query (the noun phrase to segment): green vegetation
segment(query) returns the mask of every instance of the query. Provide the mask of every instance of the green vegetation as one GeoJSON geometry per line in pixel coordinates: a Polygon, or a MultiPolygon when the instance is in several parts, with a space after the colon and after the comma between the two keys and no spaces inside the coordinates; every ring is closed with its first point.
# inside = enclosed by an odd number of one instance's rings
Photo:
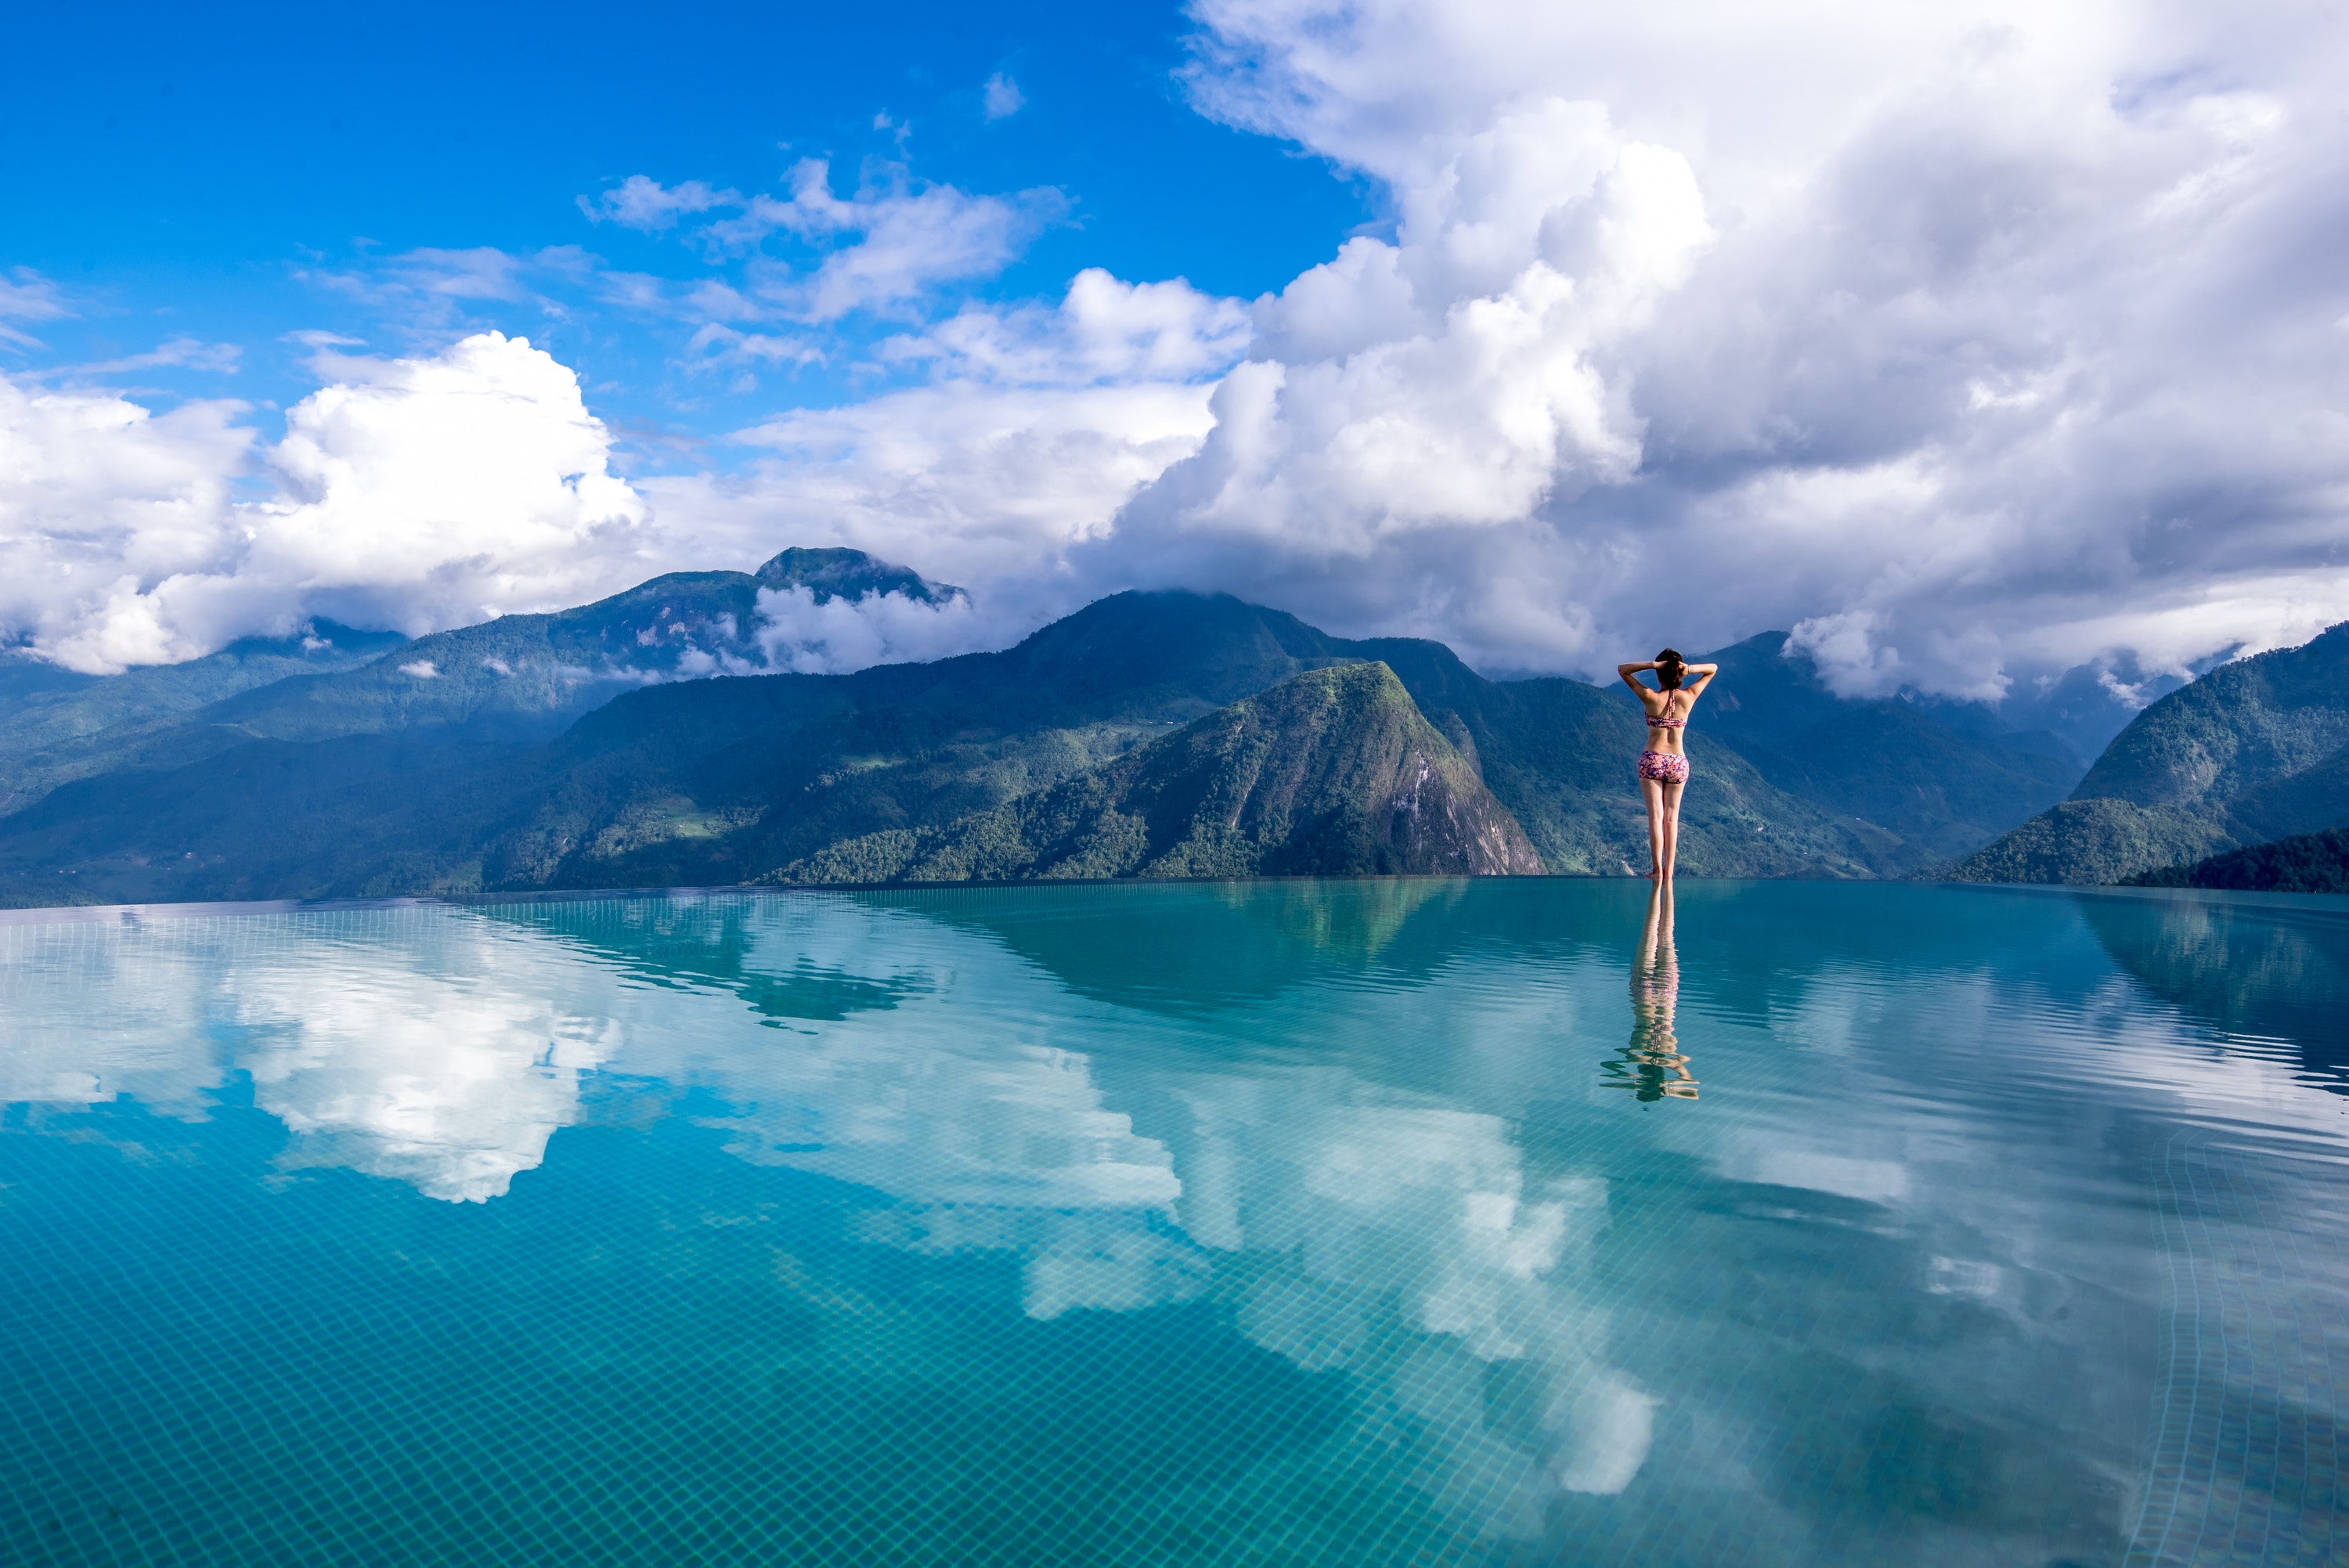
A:
{"type": "Polygon", "coordinates": [[[65,782],[140,762],[153,738],[223,700],[298,676],[337,673],[371,662],[407,641],[396,634],[361,632],[324,621],[312,623],[289,638],[246,638],[207,656],[174,665],[141,667],[106,679],[76,675],[13,653],[0,658],[0,812],[28,803],[65,782]]]}
{"type": "Polygon", "coordinates": [[[2110,798],[2061,802],[1968,859],[1950,873],[1952,881],[2095,885],[2120,880],[2121,870],[2199,857],[2227,841],[2220,829],[2201,813],[2171,806],[2142,807],[2110,798]]]}
{"type": "MultiPolygon", "coordinates": [[[[1001,652],[829,675],[683,676],[758,667],[758,593],[798,585],[812,595],[892,591],[937,603],[957,593],[850,552],[784,552],[759,573],[679,573],[581,609],[438,634],[342,671],[305,674],[156,718],[107,761],[0,819],[0,897],[15,903],[322,896],[811,880],[869,882],[920,878],[1473,868],[1627,876],[1645,868],[1647,828],[1631,767],[1644,732],[1628,694],[1564,678],[1490,682],[1434,642],[1333,638],[1289,616],[1224,596],[1130,593],[1102,601],[1001,652]],[[1420,758],[1427,777],[1405,789],[1402,758],[1420,758]]],[[[2058,794],[2074,764],[1916,706],[1837,700],[1778,637],[1733,649],[1688,743],[1696,775],[1683,808],[1682,869],[1692,875],[1864,877],[1909,872],[2027,815],[2058,794]]]]}
{"type": "Polygon", "coordinates": [[[1490,794],[1458,751],[1423,718],[1389,666],[1377,663],[1303,673],[1101,767],[937,829],[885,830],[833,845],[763,878],[776,882],[979,881],[1014,879],[1382,873],[1496,874],[1539,872],[1544,866],[1517,822],[1490,794]]]}
{"type": "Polygon", "coordinates": [[[2349,830],[2329,829],[2215,855],[2189,864],[2175,864],[2128,878],[2130,885],[2332,893],[2349,893],[2349,830]]]}
{"type": "Polygon", "coordinates": [[[2220,667],[2147,707],[2105,750],[2065,803],[2052,809],[1951,868],[1953,880],[2110,883],[2214,856],[2286,833],[2306,832],[2349,820],[2349,622],[2301,647],[2271,652],[2220,667]]]}
{"type": "Polygon", "coordinates": [[[779,590],[803,587],[819,606],[837,597],[854,601],[871,595],[896,593],[919,603],[942,604],[963,594],[961,588],[931,583],[908,568],[883,562],[856,549],[786,549],[764,563],[755,575],[761,585],[779,590]]]}

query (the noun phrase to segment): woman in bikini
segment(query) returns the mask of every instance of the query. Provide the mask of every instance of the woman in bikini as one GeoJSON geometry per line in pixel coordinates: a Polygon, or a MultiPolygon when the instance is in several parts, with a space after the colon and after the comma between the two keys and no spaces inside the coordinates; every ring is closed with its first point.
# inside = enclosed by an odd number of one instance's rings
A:
{"type": "Polygon", "coordinates": [[[1651,851],[1651,879],[1668,882],[1674,873],[1681,799],[1690,771],[1682,735],[1692,707],[1717,671],[1716,664],[1686,665],[1677,652],[1667,647],[1655,660],[1619,665],[1619,676],[1637,693],[1646,713],[1649,735],[1637,769],[1647,807],[1651,851]],[[1635,677],[1642,671],[1654,671],[1658,686],[1651,688],[1635,677]],[[1693,685],[1682,686],[1692,675],[1693,685]]]}

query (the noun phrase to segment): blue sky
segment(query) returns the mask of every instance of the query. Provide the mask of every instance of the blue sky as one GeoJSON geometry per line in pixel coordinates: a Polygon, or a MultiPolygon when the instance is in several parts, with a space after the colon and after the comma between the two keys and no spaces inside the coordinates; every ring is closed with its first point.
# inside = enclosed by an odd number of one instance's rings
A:
{"type": "Polygon", "coordinates": [[[777,659],[812,669],[1001,645],[1105,592],[1161,585],[1234,592],[1344,633],[1437,636],[1490,672],[1606,673],[1618,659],[1787,629],[1845,690],[2000,697],[2085,667],[2124,696],[2140,675],[2306,638],[2349,610],[2349,26],[2283,3],[2210,12],[2143,0],[2052,8],[2015,0],[1665,0],[1637,9],[1504,0],[1194,0],[1183,7],[583,8],[18,7],[0,139],[0,644],[89,671],[176,659],[322,614],[414,632],[585,601],[668,569],[750,566],[782,545],[854,545],[972,590],[952,614],[767,606],[777,659]]]}
{"type": "MultiPolygon", "coordinates": [[[[0,256],[56,281],[76,304],[17,365],[119,363],[178,337],[237,347],[234,367],[139,366],[137,382],[169,393],[289,403],[312,389],[305,347],[285,335],[321,330],[394,351],[471,324],[526,334],[581,372],[601,414],[623,427],[718,438],[771,408],[868,395],[877,376],[858,344],[969,296],[1052,295],[1086,265],[1130,278],[1184,277],[1213,294],[1249,296],[1281,286],[1377,214],[1371,183],[1294,146],[1212,122],[1191,110],[1176,78],[1194,25],[1174,5],[1055,6],[719,6],[655,18],[637,6],[425,5],[325,15],[311,6],[94,8],[47,5],[25,9],[19,60],[42,60],[0,99],[0,174],[13,192],[0,256]],[[1066,201],[1000,271],[825,335],[826,360],[759,375],[755,391],[673,368],[690,328],[602,302],[586,274],[607,269],[686,283],[741,273],[742,254],[711,264],[680,238],[590,222],[576,204],[632,177],[772,191],[804,157],[829,158],[843,188],[873,164],[896,165],[906,181],[985,193],[1054,190],[1066,201]],[[453,318],[419,323],[409,301],[370,299],[335,281],[379,278],[416,251],[488,248],[518,257],[576,247],[579,276],[544,270],[528,290],[552,304],[458,297],[453,318]]],[[[762,253],[803,261],[808,252],[771,239],[762,253]]]]}

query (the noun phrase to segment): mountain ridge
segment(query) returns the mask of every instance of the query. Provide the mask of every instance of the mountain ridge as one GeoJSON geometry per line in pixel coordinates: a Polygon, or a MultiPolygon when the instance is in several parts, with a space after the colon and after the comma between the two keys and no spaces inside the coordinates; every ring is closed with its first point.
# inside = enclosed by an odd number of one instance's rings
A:
{"type": "Polygon", "coordinates": [[[2066,799],[1947,868],[1950,880],[2103,884],[2349,821],[2349,621],[2296,647],[2273,650],[2220,666],[2148,706],[2106,747],[2066,799]]]}
{"type": "MultiPolygon", "coordinates": [[[[1628,693],[1563,677],[1489,681],[1439,642],[1334,637],[1286,613],[1217,594],[1123,593],[1096,602],[1002,650],[830,676],[772,671],[750,657],[762,593],[924,593],[948,603],[961,592],[852,552],[783,551],[757,573],[674,573],[574,610],[495,621],[415,640],[358,668],[243,691],[138,741],[111,769],[67,782],[0,820],[0,897],[238,898],[743,882],[882,833],[930,835],[1077,779],[1302,674],[1381,665],[1444,748],[1447,789],[1485,791],[1555,873],[1634,875],[1647,863],[1646,822],[1630,769],[1645,732],[1628,693]]],[[[1986,837],[2061,792],[2049,744],[1973,731],[1909,702],[1838,699],[1780,633],[1733,648],[1688,745],[1698,776],[1683,804],[1682,868],[1692,875],[1861,877],[1906,874],[1944,860],[1951,835],[1986,837]]]]}

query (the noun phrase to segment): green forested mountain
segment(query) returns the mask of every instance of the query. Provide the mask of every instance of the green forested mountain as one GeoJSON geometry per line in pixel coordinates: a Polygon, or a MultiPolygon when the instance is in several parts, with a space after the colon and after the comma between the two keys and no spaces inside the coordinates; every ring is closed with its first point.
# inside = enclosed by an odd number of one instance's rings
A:
{"type": "Polygon", "coordinates": [[[1095,769],[938,828],[892,829],[833,844],[762,879],[788,882],[995,880],[1063,877],[1539,873],[1545,866],[1516,819],[1497,802],[1458,751],[1429,724],[1387,665],[1374,662],[1302,673],[1095,769]]]}
{"type": "MultiPolygon", "coordinates": [[[[770,874],[846,841],[893,830],[939,829],[1068,779],[1300,672],[1380,660],[1394,671],[1425,719],[1518,822],[1551,870],[1622,875],[1646,864],[1644,817],[1630,776],[1642,729],[1630,696],[1565,679],[1490,683],[1432,642],[1333,639],[1290,616],[1221,596],[1128,593],[1100,602],[1002,652],[831,676],[789,675],[674,682],[627,692],[537,744],[487,726],[432,724],[321,738],[253,738],[179,766],[131,768],[77,782],[0,822],[0,872],[51,895],[116,900],[369,894],[410,891],[733,882],[770,874]]],[[[1702,779],[1684,812],[1683,866],[1693,874],[1872,874],[1888,868],[1889,834],[1840,820],[1767,784],[1737,754],[1698,735],[1691,746],[1702,779]]]]}
{"type": "Polygon", "coordinates": [[[2113,883],[2163,867],[2193,863],[2248,844],[2349,820],[2349,622],[2299,647],[2271,652],[2220,667],[2147,707],[2104,751],[2069,799],[1961,861],[1950,873],[1958,880],[2113,883]]]}
{"type": "Polygon", "coordinates": [[[2349,894],[2349,830],[2330,829],[2313,833],[2300,834],[2217,855],[2191,864],[2170,866],[2130,877],[2131,885],[2349,894]]]}
{"type": "MultiPolygon", "coordinates": [[[[355,668],[281,680],[150,726],[98,769],[0,818],[0,895],[22,900],[241,898],[932,875],[1073,874],[1080,864],[1172,875],[1175,868],[1457,864],[1525,869],[1515,831],[1550,872],[1613,876],[1645,869],[1647,835],[1631,766],[1644,732],[1629,693],[1563,678],[1491,682],[1430,641],[1333,638],[1291,616],[1225,596],[1129,593],[1099,602],[1001,652],[832,676],[711,673],[764,668],[757,606],[761,587],[830,596],[890,592],[936,603],[958,593],[849,552],[785,552],[760,573],[677,574],[576,611],[505,619],[418,640],[355,668]],[[1478,832],[1455,843],[1372,826],[1384,766],[1406,753],[1428,758],[1430,797],[1478,832]],[[1293,790],[1238,782],[1257,755],[1308,759],[1293,790]],[[1112,818],[1147,825],[1111,853],[1112,818]],[[1346,678],[1273,690],[1304,674],[1350,668],[1346,678]]],[[[1905,874],[2023,817],[2059,792],[2062,764],[2029,738],[1972,734],[1910,704],[1846,704],[1782,651],[1783,636],[1733,648],[1688,741],[1697,777],[1684,805],[1682,868],[1694,875],[1905,874]]]]}

